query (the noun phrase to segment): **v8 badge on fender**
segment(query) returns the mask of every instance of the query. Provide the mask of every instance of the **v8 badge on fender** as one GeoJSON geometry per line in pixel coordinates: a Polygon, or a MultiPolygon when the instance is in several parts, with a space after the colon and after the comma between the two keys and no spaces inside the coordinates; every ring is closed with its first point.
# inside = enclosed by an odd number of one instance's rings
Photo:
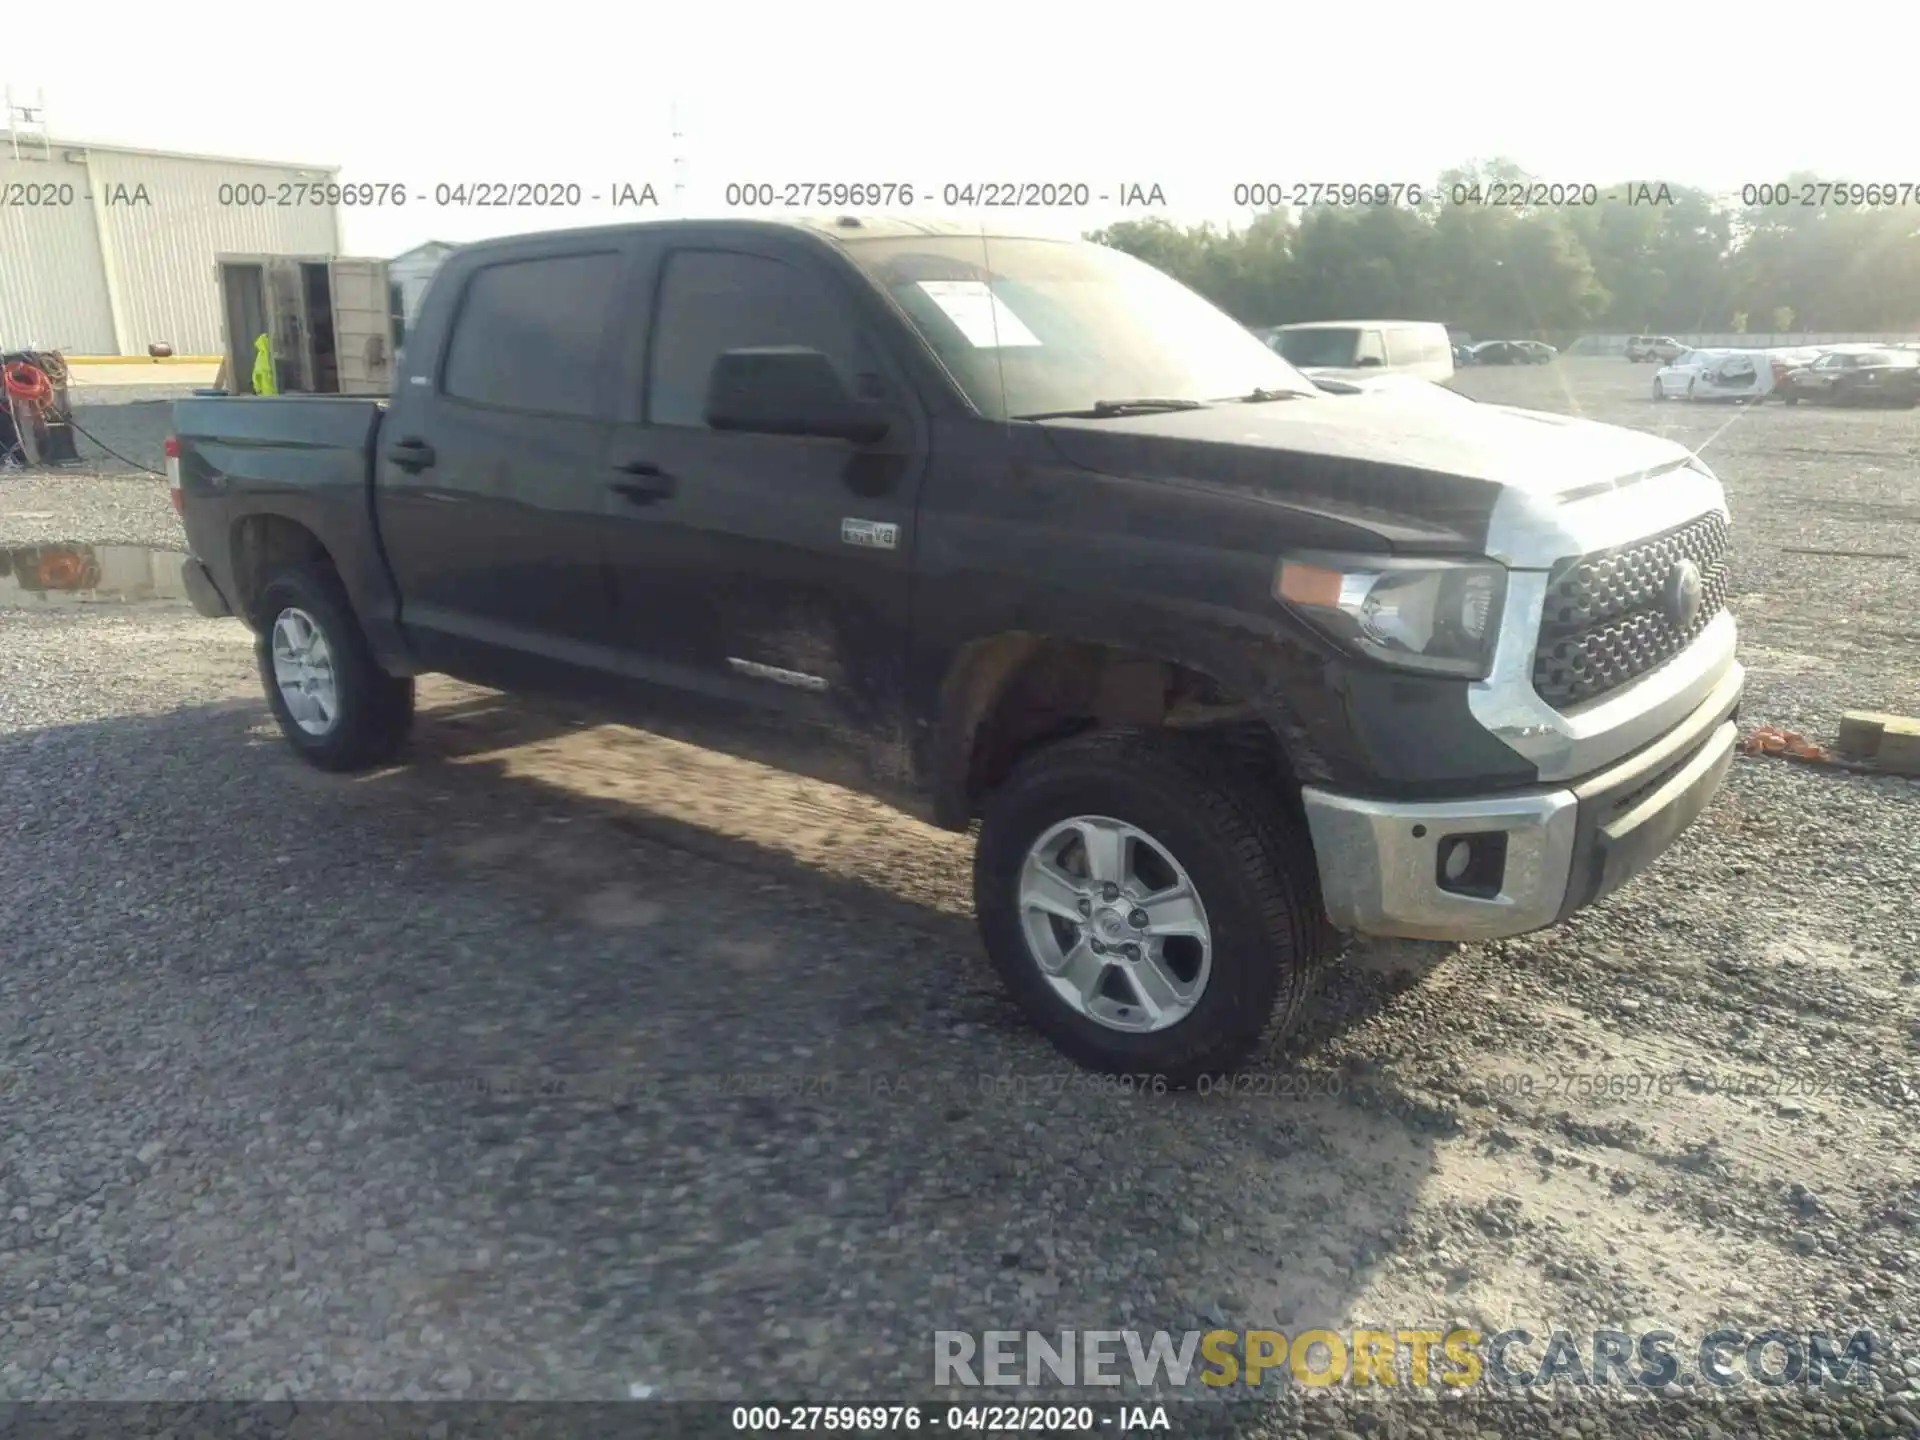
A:
{"type": "Polygon", "coordinates": [[[891,522],[880,522],[848,517],[842,519],[841,536],[843,543],[857,547],[893,550],[897,548],[900,526],[891,522]]]}

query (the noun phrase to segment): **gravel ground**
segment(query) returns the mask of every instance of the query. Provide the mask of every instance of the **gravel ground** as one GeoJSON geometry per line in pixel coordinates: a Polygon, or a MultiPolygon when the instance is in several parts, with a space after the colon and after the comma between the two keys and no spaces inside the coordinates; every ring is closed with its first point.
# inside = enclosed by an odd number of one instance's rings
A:
{"type": "Polygon", "coordinates": [[[171,401],[189,394],[191,387],[141,386],[89,386],[73,382],[68,391],[76,425],[84,432],[75,437],[82,463],[51,470],[0,470],[0,544],[44,544],[79,540],[98,545],[142,545],[164,549],[184,549],[184,538],[170,505],[161,473],[164,469],[163,443],[168,432],[171,401]]]}
{"type": "MultiPolygon", "coordinates": [[[[1874,1327],[1898,1350],[1920,1317],[1918,784],[1742,758],[1723,797],[1651,873],[1558,931],[1485,946],[1363,945],[1329,976],[1308,1027],[1231,1096],[1116,1096],[1058,1061],[996,993],[969,929],[968,840],[919,827],[861,798],[652,737],[430,680],[409,765],[351,781],[306,770],[273,738],[241,627],[158,603],[0,610],[0,931],[10,940],[0,985],[0,1398],[547,1398],[929,1397],[934,1330],[1469,1325],[1480,1329],[1874,1327]]],[[[1653,405],[1644,366],[1581,361],[1463,375],[1469,393],[1664,431],[1702,448],[1732,493],[1749,698],[1742,715],[1829,738],[1841,707],[1920,712],[1914,563],[1792,554],[1787,547],[1912,553],[1920,539],[1920,415],[1653,405]]],[[[1911,1417],[1873,1396],[1691,1416],[1683,1406],[1305,1406],[1309,1428],[1360,1434],[1913,1434],[1911,1417]]],[[[181,544],[158,479],[0,476],[0,543],[181,544]]],[[[91,430],[131,457],[157,456],[165,412],[135,402],[91,430]]],[[[1234,1424],[1288,1430],[1292,1397],[1234,1424]]]]}

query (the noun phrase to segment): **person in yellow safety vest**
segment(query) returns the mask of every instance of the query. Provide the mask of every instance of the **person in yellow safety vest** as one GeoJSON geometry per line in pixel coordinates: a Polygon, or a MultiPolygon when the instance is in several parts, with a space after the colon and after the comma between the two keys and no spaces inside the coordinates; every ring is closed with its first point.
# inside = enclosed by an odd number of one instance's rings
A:
{"type": "Polygon", "coordinates": [[[256,338],[254,345],[256,356],[252,374],[253,390],[256,395],[272,396],[278,393],[277,384],[270,349],[270,335],[263,333],[256,338]]]}

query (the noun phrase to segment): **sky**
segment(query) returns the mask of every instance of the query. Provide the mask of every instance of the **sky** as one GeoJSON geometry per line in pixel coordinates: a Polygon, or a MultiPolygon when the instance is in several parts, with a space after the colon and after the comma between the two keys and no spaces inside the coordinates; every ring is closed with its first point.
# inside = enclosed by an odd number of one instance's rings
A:
{"type": "Polygon", "coordinates": [[[933,3],[625,7],[549,1],[512,9],[408,4],[247,7],[243,23],[177,4],[100,0],[79,10],[34,5],[9,16],[0,41],[0,83],[43,96],[55,138],[339,166],[344,181],[407,186],[410,203],[347,211],[343,234],[348,253],[391,256],[415,244],[650,216],[606,203],[617,184],[652,185],[665,214],[726,215],[729,183],[879,182],[915,186],[914,214],[967,215],[942,203],[946,187],[999,181],[1083,184],[1108,203],[1020,217],[1074,231],[1155,213],[1180,223],[1244,223],[1238,183],[1432,183],[1446,167],[1510,156],[1541,179],[1576,185],[1662,179],[1727,192],[1807,168],[1834,179],[1920,184],[1920,111],[1908,100],[1919,18],[1910,1],[1860,0],[1816,24],[1781,28],[1753,9],[1735,24],[1729,5],[1410,4],[1189,6],[973,1],[960,8],[933,3]],[[579,184],[580,204],[540,210],[433,204],[436,186],[501,182],[579,184]],[[1116,199],[1124,186],[1160,187],[1165,207],[1121,209],[1116,199]]]}

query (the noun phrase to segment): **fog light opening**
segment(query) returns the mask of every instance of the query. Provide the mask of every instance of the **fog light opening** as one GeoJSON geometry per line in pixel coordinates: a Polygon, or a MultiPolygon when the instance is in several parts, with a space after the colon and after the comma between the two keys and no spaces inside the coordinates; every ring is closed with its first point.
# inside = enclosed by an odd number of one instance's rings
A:
{"type": "Polygon", "coordinates": [[[1494,899],[1503,889],[1508,837],[1504,830],[1442,836],[1436,845],[1436,885],[1444,891],[1472,898],[1494,899]]]}

